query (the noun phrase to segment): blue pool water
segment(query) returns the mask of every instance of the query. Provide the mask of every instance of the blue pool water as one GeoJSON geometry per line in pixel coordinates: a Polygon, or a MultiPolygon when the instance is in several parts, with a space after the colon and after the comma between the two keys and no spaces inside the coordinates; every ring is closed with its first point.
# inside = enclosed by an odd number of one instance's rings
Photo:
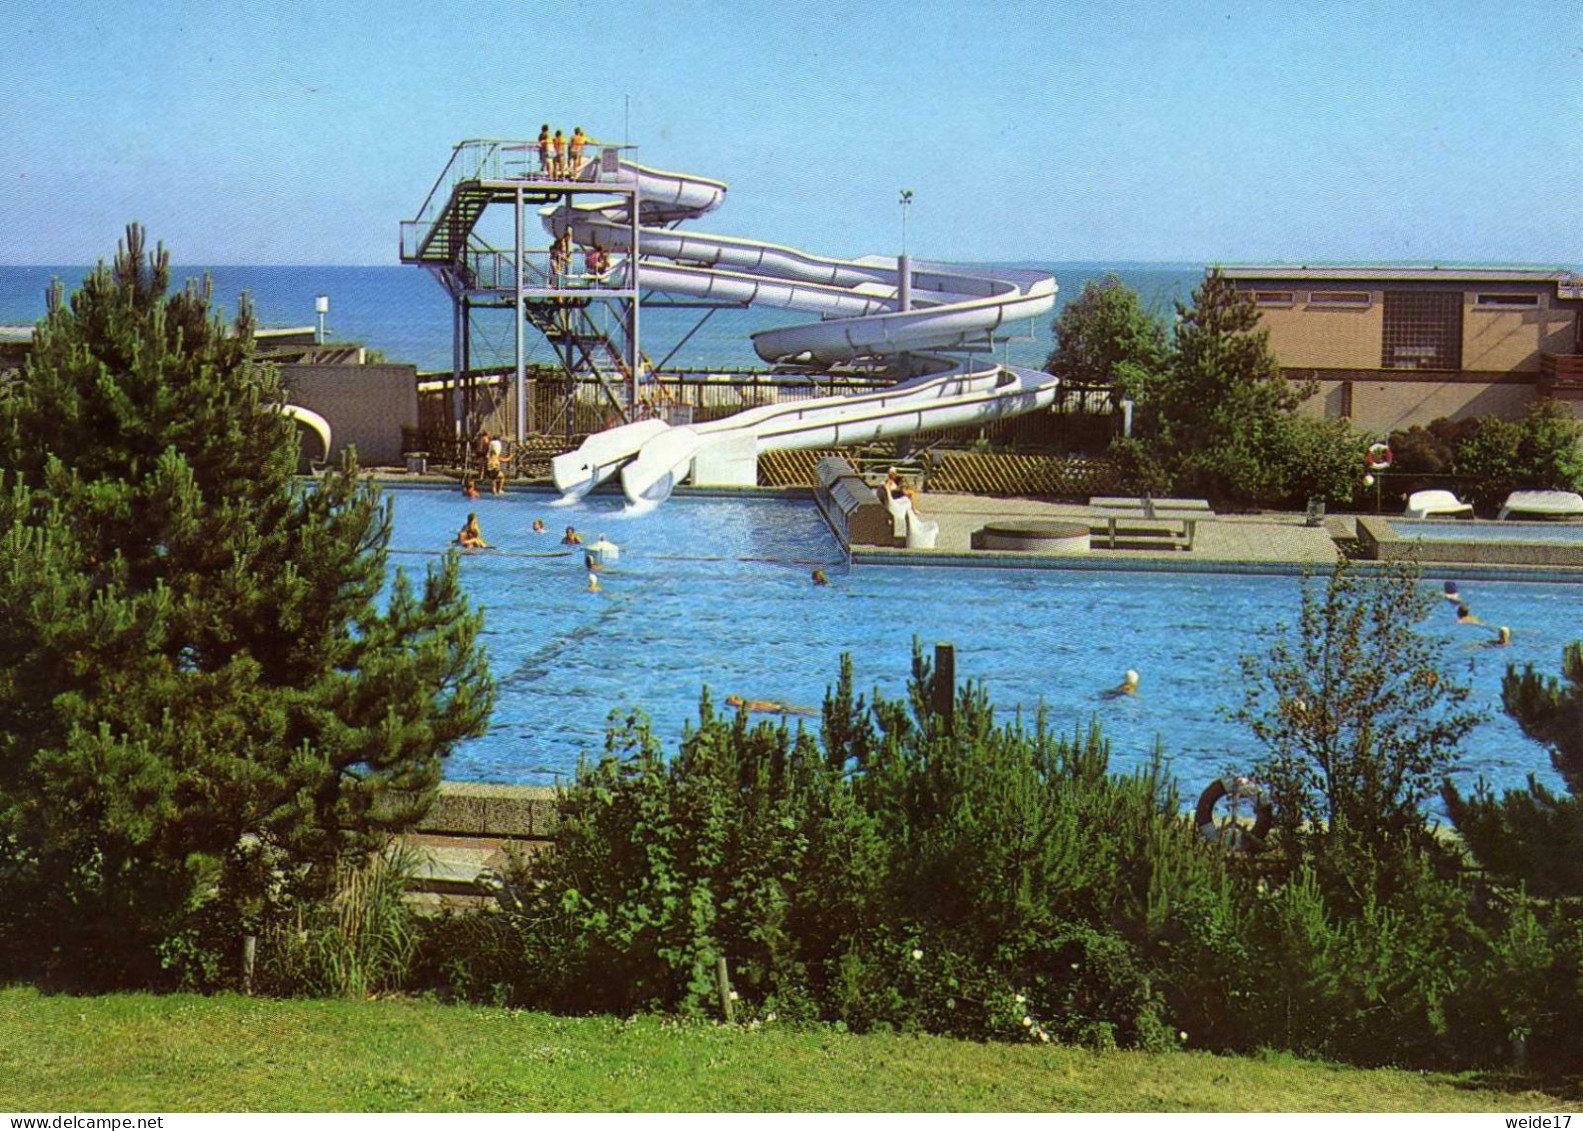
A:
{"type": "MultiPolygon", "coordinates": [[[[676,499],[644,517],[625,516],[620,499],[598,498],[559,508],[548,496],[517,493],[469,502],[453,491],[396,489],[394,561],[421,576],[425,556],[440,553],[472,509],[495,550],[468,554],[461,565],[465,587],[486,612],[486,643],[500,698],[488,734],[459,748],[446,770],[453,780],[549,784],[573,772],[580,753],[598,754],[611,709],[644,708],[665,748],[672,751],[706,683],[719,703],[728,694],[817,707],[836,675],[841,652],[853,653],[859,690],[899,694],[905,687],[913,641],[955,643],[959,676],[982,679],[1000,709],[1032,712],[1042,700],[1063,730],[1100,718],[1123,770],[1148,758],[1157,738],[1187,788],[1251,760],[1258,748],[1243,726],[1225,717],[1240,704],[1237,656],[1262,653],[1276,624],[1297,617],[1298,578],[1187,574],[844,566],[840,549],[809,501],[676,499]],[[558,538],[569,523],[591,540],[601,532],[622,546],[621,562],[604,576],[602,594],[588,593],[581,553],[563,556],[558,538]],[[1099,698],[1130,667],[1143,675],[1138,696],[1112,701],[1099,698]],[[833,584],[817,589],[808,579],[815,565],[825,569],[833,584]],[[532,519],[543,518],[550,532],[532,535],[532,519]]],[[[1487,630],[1455,625],[1445,602],[1424,629],[1446,639],[1448,664],[1491,717],[1464,744],[1468,772],[1514,788],[1531,772],[1558,785],[1543,749],[1530,741],[1499,710],[1499,682],[1508,660],[1558,672],[1563,644],[1583,636],[1583,585],[1466,582],[1461,594],[1484,619],[1514,628],[1509,649],[1483,648],[1487,630]]]]}
{"type": "Polygon", "coordinates": [[[1389,525],[1404,538],[1443,542],[1472,542],[1583,545],[1583,523],[1544,522],[1536,523],[1445,521],[1428,521],[1392,519],[1389,525]]]}

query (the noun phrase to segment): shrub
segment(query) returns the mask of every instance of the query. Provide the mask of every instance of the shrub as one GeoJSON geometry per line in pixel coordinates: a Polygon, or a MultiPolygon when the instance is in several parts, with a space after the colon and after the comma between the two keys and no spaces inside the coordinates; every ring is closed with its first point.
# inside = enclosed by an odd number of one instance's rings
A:
{"type": "Polygon", "coordinates": [[[561,799],[557,850],[531,862],[513,889],[520,902],[507,916],[521,942],[523,973],[505,979],[525,1002],[569,1009],[711,1011],[715,958],[729,958],[734,986],[755,1008],[842,1021],[854,1029],[883,1025],[982,1036],[1007,1035],[1007,1001],[1035,1019],[1010,1031],[1035,1036],[1034,1027],[1095,1043],[1159,1043],[1165,1005],[1150,976],[1157,941],[1179,933],[1174,896],[1181,882],[1219,882],[1226,859],[1198,843],[1158,765],[1125,777],[1108,772],[1108,746],[1096,729],[1069,739],[1054,735],[1043,718],[998,725],[981,688],[958,688],[951,723],[934,712],[933,671],[919,654],[905,701],[855,696],[848,661],[824,706],[819,735],[716,714],[707,694],[675,757],[665,761],[640,716],[620,721],[600,762],[584,767],[561,799]]]}

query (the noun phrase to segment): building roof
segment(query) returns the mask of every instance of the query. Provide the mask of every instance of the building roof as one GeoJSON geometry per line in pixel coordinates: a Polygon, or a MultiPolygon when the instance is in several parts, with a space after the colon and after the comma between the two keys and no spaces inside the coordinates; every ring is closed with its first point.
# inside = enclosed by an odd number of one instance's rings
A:
{"type": "Polygon", "coordinates": [[[1564,291],[1583,288],[1583,274],[1562,268],[1395,265],[1316,265],[1273,264],[1225,266],[1220,269],[1226,277],[1233,280],[1299,279],[1318,281],[1519,283],[1551,283],[1564,291]]]}
{"type": "MultiPolygon", "coordinates": [[[[316,343],[316,328],[312,326],[295,327],[256,328],[254,335],[255,341],[262,345],[312,345],[316,343]]],[[[0,342],[21,343],[31,343],[35,330],[35,324],[0,324],[0,342]]]]}

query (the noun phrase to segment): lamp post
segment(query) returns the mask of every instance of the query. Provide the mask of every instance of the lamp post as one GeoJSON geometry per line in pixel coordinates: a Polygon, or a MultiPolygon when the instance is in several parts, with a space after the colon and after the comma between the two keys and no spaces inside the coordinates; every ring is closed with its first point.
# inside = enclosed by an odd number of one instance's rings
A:
{"type": "Polygon", "coordinates": [[[315,307],[317,315],[317,330],[316,343],[322,345],[326,335],[326,316],[329,309],[329,297],[325,295],[318,295],[315,300],[315,307]]]}
{"type": "Polygon", "coordinates": [[[898,309],[904,311],[911,310],[911,282],[910,259],[907,253],[907,224],[908,212],[914,196],[913,190],[903,189],[900,193],[899,201],[902,217],[902,245],[897,267],[898,275],[898,309]]]}

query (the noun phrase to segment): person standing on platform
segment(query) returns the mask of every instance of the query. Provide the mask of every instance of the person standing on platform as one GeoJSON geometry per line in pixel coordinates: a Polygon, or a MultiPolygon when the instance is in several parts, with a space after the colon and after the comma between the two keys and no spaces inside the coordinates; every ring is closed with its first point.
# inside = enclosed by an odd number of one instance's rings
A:
{"type": "Polygon", "coordinates": [[[565,169],[564,165],[566,145],[566,140],[561,131],[556,129],[552,139],[553,167],[553,175],[556,180],[565,177],[565,169]]]}
{"type": "Polygon", "coordinates": [[[546,122],[541,128],[538,138],[538,147],[541,175],[547,178],[553,174],[553,151],[550,127],[546,122]]]}
{"type": "Polygon", "coordinates": [[[576,126],[569,142],[569,168],[567,174],[570,179],[579,179],[582,166],[584,148],[588,140],[580,126],[576,126]]]}

